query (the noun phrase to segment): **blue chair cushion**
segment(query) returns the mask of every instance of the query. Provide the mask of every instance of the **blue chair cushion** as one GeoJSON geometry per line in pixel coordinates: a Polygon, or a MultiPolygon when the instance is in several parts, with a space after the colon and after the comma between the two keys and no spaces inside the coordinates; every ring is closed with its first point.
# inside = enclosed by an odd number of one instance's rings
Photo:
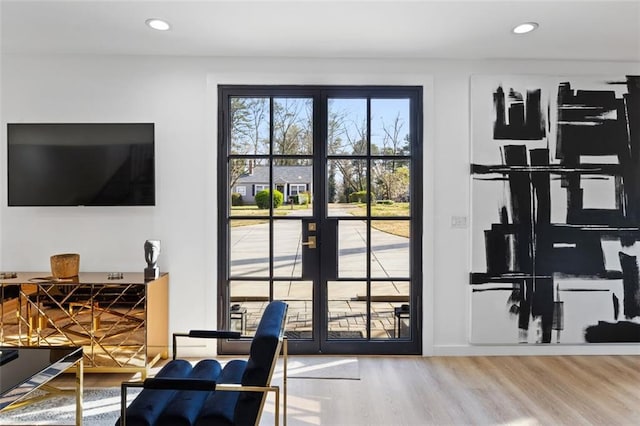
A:
{"type": "MultiPolygon", "coordinates": [[[[134,400],[127,409],[127,425],[132,426],[151,426],[155,424],[158,418],[176,392],[175,390],[164,390],[144,389],[134,400]]],[[[187,360],[174,360],[165,365],[158,373],[155,377],[178,378],[183,378],[188,376],[192,370],[192,366],[187,360]]],[[[119,426],[121,420],[117,419],[116,426],[119,426]]]]}
{"type": "MultiPolygon", "coordinates": [[[[156,424],[158,426],[191,426],[195,421],[205,400],[213,393],[213,387],[211,391],[178,391],[171,399],[160,415],[156,424]]],[[[220,363],[215,360],[208,359],[198,362],[193,368],[188,377],[191,379],[218,380],[222,369],[220,363]]]]}
{"type": "MultiPolygon", "coordinates": [[[[226,391],[216,391],[207,398],[196,422],[196,426],[221,425],[231,425],[235,424],[235,408],[240,392],[226,391]]],[[[240,384],[242,379],[243,374],[247,365],[247,361],[243,360],[230,360],[224,367],[217,381],[218,384],[240,384]]]]}

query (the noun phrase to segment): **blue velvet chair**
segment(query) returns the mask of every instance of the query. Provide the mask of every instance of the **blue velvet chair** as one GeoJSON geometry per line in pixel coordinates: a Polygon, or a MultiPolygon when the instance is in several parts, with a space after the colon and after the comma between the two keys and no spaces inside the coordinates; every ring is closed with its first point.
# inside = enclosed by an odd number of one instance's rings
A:
{"type": "Polygon", "coordinates": [[[284,333],[288,305],[281,301],[272,301],[266,307],[251,343],[249,358],[245,360],[235,359],[228,362],[222,367],[217,360],[203,359],[194,366],[184,360],[176,359],[177,337],[198,338],[240,338],[240,333],[216,331],[193,330],[188,333],[177,333],[173,335],[174,359],[166,364],[154,378],[147,379],[143,382],[122,382],[121,416],[115,425],[142,426],[159,426],[248,425],[258,425],[268,393],[275,393],[275,424],[279,425],[280,391],[279,386],[272,386],[271,381],[279,355],[282,351],[284,358],[283,385],[283,422],[286,426],[286,383],[287,343],[284,333]],[[143,387],[142,391],[127,408],[126,401],[129,387],[143,387]]]}

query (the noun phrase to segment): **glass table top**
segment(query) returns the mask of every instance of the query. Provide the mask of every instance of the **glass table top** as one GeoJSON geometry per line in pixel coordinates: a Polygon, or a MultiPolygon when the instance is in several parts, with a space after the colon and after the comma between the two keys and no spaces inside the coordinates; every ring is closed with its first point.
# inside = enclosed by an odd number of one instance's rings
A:
{"type": "Polygon", "coordinates": [[[28,393],[52,379],[66,370],[82,358],[82,347],[12,347],[0,346],[0,392],[0,410],[21,398],[28,393]]]}

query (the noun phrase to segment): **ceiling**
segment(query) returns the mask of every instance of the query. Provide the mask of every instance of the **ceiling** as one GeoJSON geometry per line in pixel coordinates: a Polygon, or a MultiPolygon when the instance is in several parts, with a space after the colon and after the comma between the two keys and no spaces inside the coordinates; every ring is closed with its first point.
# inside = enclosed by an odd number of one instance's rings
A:
{"type": "Polygon", "coordinates": [[[498,59],[528,59],[640,61],[640,1],[564,1],[442,1],[416,0],[410,1],[340,0],[168,1],[56,1],[0,0],[2,53],[50,53],[227,56],[242,57],[377,58],[498,59]],[[511,35],[510,28],[523,21],[537,21],[541,26],[536,32],[526,35],[511,35]],[[159,16],[172,23],[172,30],[164,32],[154,31],[145,26],[145,19],[159,16]]]}

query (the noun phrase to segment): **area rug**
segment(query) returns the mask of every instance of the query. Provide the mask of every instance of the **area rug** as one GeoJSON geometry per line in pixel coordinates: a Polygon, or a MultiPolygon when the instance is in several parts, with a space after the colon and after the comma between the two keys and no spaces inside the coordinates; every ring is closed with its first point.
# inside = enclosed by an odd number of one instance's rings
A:
{"type": "MultiPolygon", "coordinates": [[[[0,413],[0,425],[75,425],[75,412],[76,408],[74,395],[68,395],[58,396],[13,410],[0,413]]],[[[91,426],[114,426],[120,415],[120,387],[106,388],[84,389],[83,396],[83,424],[91,426]]],[[[127,393],[127,398],[130,402],[139,393],[141,389],[129,389],[127,393]]]]}
{"type": "MultiPolygon", "coordinates": [[[[360,380],[360,375],[358,359],[354,357],[330,356],[289,356],[288,361],[287,377],[290,379],[317,379],[350,380],[360,380]]],[[[280,362],[275,375],[280,378],[282,374],[282,366],[280,362]]]]}
{"type": "MultiPolygon", "coordinates": [[[[4,426],[21,425],[75,425],[75,395],[66,394],[51,398],[13,410],[0,413],[0,425],[4,426]]],[[[357,357],[327,356],[288,356],[288,379],[320,379],[343,380],[360,380],[360,373],[357,357]]],[[[85,388],[83,394],[83,424],[91,426],[113,426],[120,415],[120,387],[108,388],[85,388]]],[[[281,381],[283,373],[283,364],[281,358],[274,373],[274,382],[281,381]]],[[[141,390],[134,388],[127,391],[127,399],[129,404],[141,390]]]]}

